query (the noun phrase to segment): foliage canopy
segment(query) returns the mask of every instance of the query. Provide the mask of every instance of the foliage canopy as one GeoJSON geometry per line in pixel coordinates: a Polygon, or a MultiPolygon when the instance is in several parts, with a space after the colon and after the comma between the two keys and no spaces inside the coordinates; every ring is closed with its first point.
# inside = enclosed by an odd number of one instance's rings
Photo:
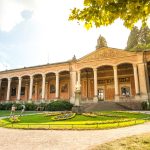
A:
{"type": "Polygon", "coordinates": [[[115,20],[119,18],[124,21],[124,25],[128,28],[132,28],[136,22],[140,20],[142,21],[142,24],[144,27],[147,23],[148,18],[150,14],[150,1],[148,0],[84,0],[83,6],[84,5],[83,9],[75,8],[71,10],[71,13],[69,17],[69,20],[77,20],[83,22],[84,22],[85,27],[88,29],[92,28],[94,26],[98,27],[102,26],[106,26],[112,24],[115,20]]]}

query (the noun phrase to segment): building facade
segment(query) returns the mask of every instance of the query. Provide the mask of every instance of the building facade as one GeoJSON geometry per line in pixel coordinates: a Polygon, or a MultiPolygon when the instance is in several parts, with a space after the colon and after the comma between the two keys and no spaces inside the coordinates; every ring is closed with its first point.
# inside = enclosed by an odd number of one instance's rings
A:
{"type": "Polygon", "coordinates": [[[87,55],[79,59],[72,58],[72,60],[64,62],[31,67],[18,69],[2,71],[0,73],[0,101],[50,101],[56,99],[63,99],[69,101],[74,104],[75,90],[77,80],[81,85],[81,92],[82,102],[97,102],[98,100],[111,101],[123,101],[128,99],[130,101],[144,101],[149,99],[150,87],[149,89],[150,77],[150,51],[140,52],[131,52],[118,49],[110,48],[103,47],[103,48],[98,49],[87,55]]]}

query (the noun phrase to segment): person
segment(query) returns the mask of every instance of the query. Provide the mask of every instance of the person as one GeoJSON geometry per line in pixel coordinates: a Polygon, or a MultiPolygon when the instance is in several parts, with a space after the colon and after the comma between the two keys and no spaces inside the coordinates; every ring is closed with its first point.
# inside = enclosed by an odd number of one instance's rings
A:
{"type": "Polygon", "coordinates": [[[14,104],[13,104],[11,108],[10,118],[11,117],[13,116],[14,118],[16,108],[14,104]]]}
{"type": "Polygon", "coordinates": [[[21,106],[22,108],[20,116],[22,116],[23,112],[24,114],[25,109],[25,105],[23,103],[21,106]]]}

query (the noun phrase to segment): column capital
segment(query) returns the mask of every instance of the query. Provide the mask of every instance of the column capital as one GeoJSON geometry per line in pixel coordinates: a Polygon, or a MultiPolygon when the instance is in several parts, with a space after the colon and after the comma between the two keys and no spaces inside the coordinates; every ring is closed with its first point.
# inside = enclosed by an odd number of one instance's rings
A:
{"type": "Polygon", "coordinates": [[[10,77],[6,79],[8,79],[8,81],[11,81],[12,78],[10,77]]]}
{"type": "Polygon", "coordinates": [[[137,64],[132,64],[133,66],[133,68],[137,68],[137,64]]]}
{"type": "Polygon", "coordinates": [[[97,71],[97,68],[93,68],[93,71],[97,71]]]}
{"type": "Polygon", "coordinates": [[[42,74],[42,78],[45,78],[46,76],[46,74],[42,74]]]}
{"type": "Polygon", "coordinates": [[[113,69],[116,70],[117,70],[118,67],[117,66],[113,66],[113,69]]]}
{"type": "Polygon", "coordinates": [[[59,72],[56,72],[55,75],[58,76],[59,76],[59,72]]]}
{"type": "Polygon", "coordinates": [[[30,79],[33,79],[35,77],[32,75],[31,74],[30,79]]]}
{"type": "Polygon", "coordinates": [[[18,80],[22,80],[22,77],[18,77],[18,80]]]}

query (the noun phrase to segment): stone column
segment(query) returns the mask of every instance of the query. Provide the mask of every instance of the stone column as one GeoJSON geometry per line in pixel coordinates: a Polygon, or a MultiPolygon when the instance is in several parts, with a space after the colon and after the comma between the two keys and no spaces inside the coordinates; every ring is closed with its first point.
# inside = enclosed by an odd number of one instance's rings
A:
{"type": "Polygon", "coordinates": [[[59,98],[59,73],[57,71],[56,76],[56,92],[55,95],[56,93],[55,97],[58,98],[59,98]]]}
{"type": "Polygon", "coordinates": [[[1,87],[2,79],[0,79],[0,90],[1,92],[1,87]]]}
{"type": "Polygon", "coordinates": [[[8,82],[7,91],[7,95],[6,100],[9,101],[10,99],[10,90],[11,82],[11,78],[8,78],[8,82]]]}
{"type": "Polygon", "coordinates": [[[34,96],[35,94],[34,100],[38,100],[38,83],[36,81],[35,86],[35,91],[34,96]]]}
{"type": "Polygon", "coordinates": [[[1,94],[1,89],[2,79],[0,79],[0,92],[1,94]]]}
{"type": "Polygon", "coordinates": [[[28,100],[28,83],[26,83],[25,86],[25,100],[28,100]]]}
{"type": "Polygon", "coordinates": [[[76,79],[76,71],[72,71],[71,73],[70,71],[71,85],[71,96],[70,101],[73,105],[75,102],[75,93],[76,79]]]}
{"type": "Polygon", "coordinates": [[[134,75],[135,89],[136,95],[139,95],[140,91],[139,90],[139,82],[138,78],[137,65],[133,65],[134,75]]]}
{"type": "Polygon", "coordinates": [[[147,100],[148,98],[147,86],[146,81],[145,67],[144,63],[140,63],[139,65],[138,63],[138,70],[139,78],[140,92],[140,99],[143,100],[147,100]]]}
{"type": "Polygon", "coordinates": [[[150,101],[150,85],[148,71],[148,65],[149,64],[145,63],[145,67],[146,81],[147,87],[148,97],[149,103],[150,101]]]}
{"type": "Polygon", "coordinates": [[[77,80],[79,85],[81,85],[80,81],[81,83],[81,73],[79,69],[78,74],[78,80],[77,80]]]}
{"type": "Polygon", "coordinates": [[[21,77],[17,78],[19,79],[18,88],[17,100],[19,101],[20,100],[21,88],[21,84],[22,78],[21,77]]]}
{"type": "Polygon", "coordinates": [[[118,80],[117,67],[118,66],[114,66],[113,68],[114,72],[114,80],[115,94],[115,101],[119,101],[119,93],[118,80]]]}
{"type": "Polygon", "coordinates": [[[48,89],[49,91],[48,86],[48,82],[46,82],[45,91],[45,99],[48,100],[48,89]]]}
{"type": "Polygon", "coordinates": [[[44,75],[46,74],[42,75],[42,100],[46,99],[45,98],[45,83],[46,75],[44,75]]]}
{"type": "Polygon", "coordinates": [[[32,100],[32,96],[33,84],[33,76],[30,76],[30,81],[29,94],[29,100],[32,100]]]}
{"type": "Polygon", "coordinates": [[[97,68],[93,69],[94,73],[94,101],[97,102],[98,102],[97,93],[97,69],[95,69],[97,68]]]}

